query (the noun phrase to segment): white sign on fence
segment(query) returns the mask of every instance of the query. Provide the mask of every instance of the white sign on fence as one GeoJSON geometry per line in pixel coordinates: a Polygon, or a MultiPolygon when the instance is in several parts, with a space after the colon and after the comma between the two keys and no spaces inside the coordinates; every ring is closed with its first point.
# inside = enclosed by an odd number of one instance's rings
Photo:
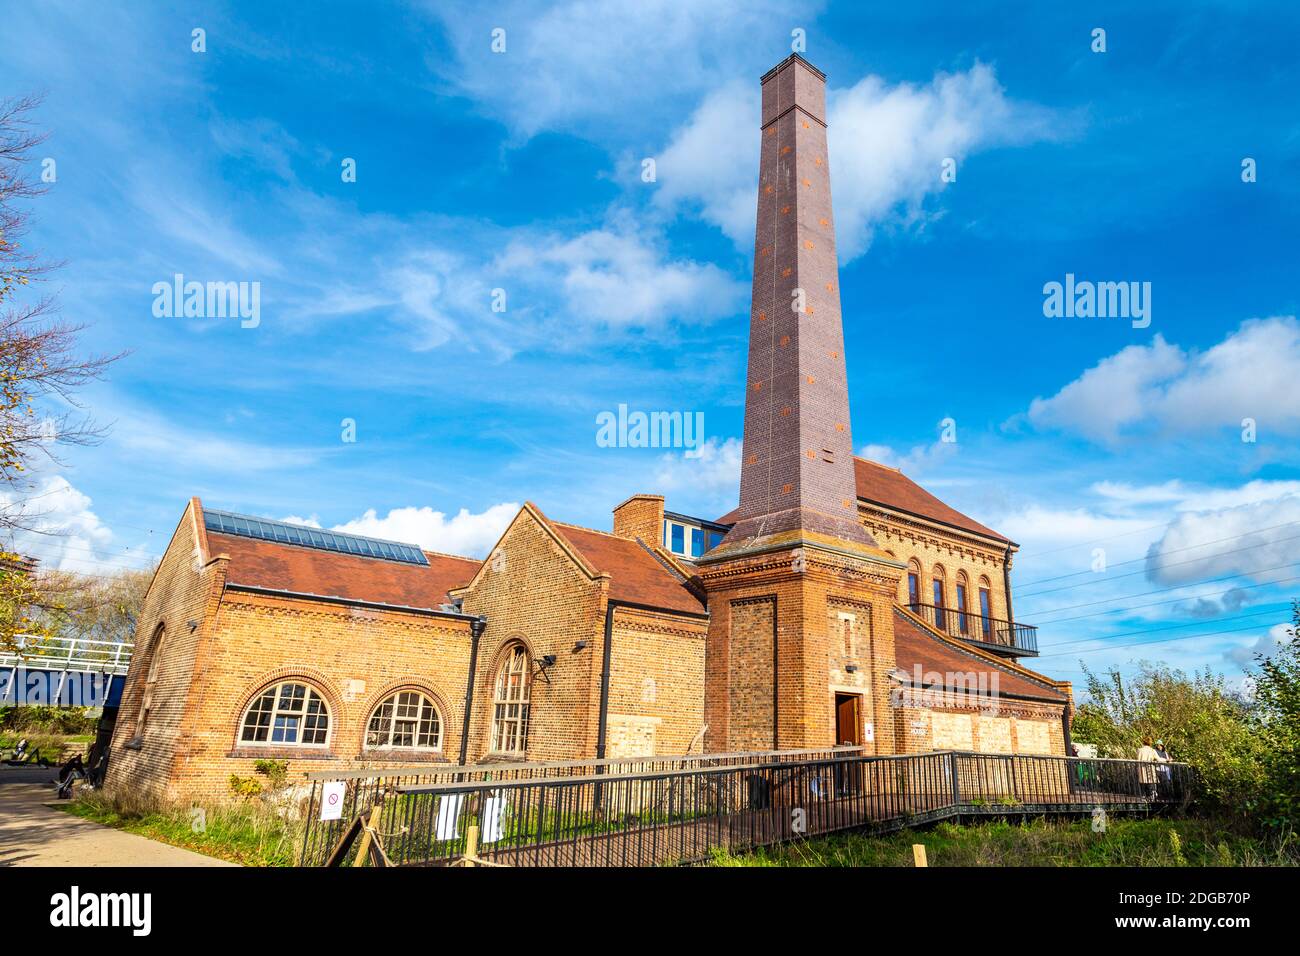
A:
{"type": "Polygon", "coordinates": [[[439,797],[437,815],[435,827],[436,838],[441,841],[454,840],[458,837],[457,828],[461,806],[465,798],[463,794],[453,794],[439,797]]]}
{"type": "Polygon", "coordinates": [[[338,820],[342,818],[343,806],[346,794],[346,781],[330,781],[324,783],[322,790],[321,812],[320,821],[338,820]]]}
{"type": "Polygon", "coordinates": [[[503,832],[504,815],[507,808],[505,797],[498,795],[490,796],[484,803],[483,814],[483,827],[480,842],[485,844],[496,842],[501,839],[503,832]]]}

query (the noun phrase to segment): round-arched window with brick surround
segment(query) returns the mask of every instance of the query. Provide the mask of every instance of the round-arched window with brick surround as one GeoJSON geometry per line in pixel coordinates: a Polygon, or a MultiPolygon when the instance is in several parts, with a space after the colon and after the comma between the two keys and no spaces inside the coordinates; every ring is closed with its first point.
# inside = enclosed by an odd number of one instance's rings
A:
{"type": "Polygon", "coordinates": [[[389,695],[377,707],[368,721],[365,742],[366,748],[404,748],[440,751],[442,744],[441,732],[442,722],[436,706],[429,697],[415,690],[402,690],[389,695]]]}
{"type": "Polygon", "coordinates": [[[530,699],[529,663],[527,649],[521,644],[514,644],[507,650],[505,658],[497,673],[494,687],[491,750],[498,753],[524,753],[526,746],[530,699]]]}
{"type": "Polygon", "coordinates": [[[327,744],[329,728],[329,713],[322,696],[312,687],[300,681],[285,681],[269,687],[254,698],[245,713],[241,726],[240,743],[254,745],[321,747],[327,744]]]}

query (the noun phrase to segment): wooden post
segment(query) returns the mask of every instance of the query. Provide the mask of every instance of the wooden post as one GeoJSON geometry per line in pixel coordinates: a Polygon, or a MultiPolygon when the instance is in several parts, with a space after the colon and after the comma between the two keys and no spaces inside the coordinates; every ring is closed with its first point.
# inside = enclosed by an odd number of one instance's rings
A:
{"type": "Polygon", "coordinates": [[[477,849],[479,834],[479,828],[477,824],[470,824],[467,828],[464,859],[472,863],[478,862],[477,849]]]}
{"type": "Polygon", "coordinates": [[[928,867],[926,848],[924,844],[913,844],[914,865],[917,867],[928,867]]]}
{"type": "Polygon", "coordinates": [[[353,866],[358,867],[365,866],[367,860],[373,832],[377,831],[379,825],[382,808],[382,803],[376,805],[372,811],[369,822],[363,831],[355,860],[353,866]]]}

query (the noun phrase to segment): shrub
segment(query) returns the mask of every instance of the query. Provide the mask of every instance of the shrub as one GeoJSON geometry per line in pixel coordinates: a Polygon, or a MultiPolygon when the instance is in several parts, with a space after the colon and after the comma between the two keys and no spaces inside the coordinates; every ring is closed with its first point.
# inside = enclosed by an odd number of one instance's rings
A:
{"type": "Polygon", "coordinates": [[[243,777],[232,773],[229,779],[229,789],[232,795],[245,800],[249,800],[262,794],[264,788],[256,779],[243,777]]]}
{"type": "Polygon", "coordinates": [[[255,761],[254,768],[257,773],[265,776],[272,791],[277,792],[283,789],[286,785],[288,773],[288,762],[283,760],[260,759],[255,761]]]}

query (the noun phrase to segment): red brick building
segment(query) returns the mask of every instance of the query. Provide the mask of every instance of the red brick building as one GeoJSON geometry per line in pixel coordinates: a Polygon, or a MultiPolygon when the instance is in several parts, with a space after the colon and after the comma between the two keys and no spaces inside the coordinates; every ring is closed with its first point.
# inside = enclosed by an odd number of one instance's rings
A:
{"type": "Polygon", "coordinates": [[[223,796],[232,775],[249,776],[257,759],[288,759],[291,771],[505,760],[576,759],[856,744],[880,754],[952,749],[1061,754],[1067,749],[1071,689],[1018,663],[1037,653],[1033,629],[1014,622],[1008,579],[1016,544],[940,501],[897,471],[853,456],[824,119],[824,75],[794,55],[764,76],[760,173],[743,458],[738,509],[714,521],[666,511],[663,497],[638,493],[613,509],[611,532],[561,523],[526,503],[484,560],[427,552],[411,546],[210,510],[190,500],[148,592],[111,751],[108,784],[168,797],[223,796]]]}

